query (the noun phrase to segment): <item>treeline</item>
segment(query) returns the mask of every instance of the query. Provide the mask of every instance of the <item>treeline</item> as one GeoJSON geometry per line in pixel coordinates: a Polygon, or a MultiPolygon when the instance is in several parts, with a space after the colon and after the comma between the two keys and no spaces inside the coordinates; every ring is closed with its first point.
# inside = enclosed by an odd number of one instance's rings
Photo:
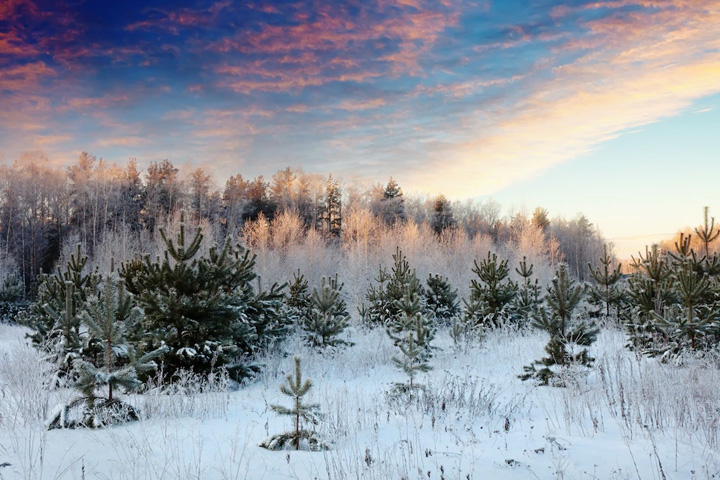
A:
{"type": "MultiPolygon", "coordinates": [[[[179,210],[187,211],[189,219],[197,224],[205,222],[218,242],[243,235],[256,242],[266,221],[269,235],[275,237],[281,233],[280,225],[292,216],[296,227],[327,244],[348,244],[365,235],[377,237],[401,230],[409,225],[429,230],[438,237],[465,236],[471,242],[481,238],[493,245],[519,244],[531,229],[539,239],[549,263],[567,262],[573,275],[583,280],[586,275],[586,263],[596,258],[603,242],[599,233],[583,215],[569,221],[558,218],[551,220],[546,210],[538,208],[530,215],[521,211],[504,217],[497,202],[449,202],[442,194],[435,197],[405,197],[400,186],[392,178],[385,184],[368,185],[342,184],[331,175],[326,177],[288,168],[276,172],[268,182],[263,176],[248,180],[240,174],[228,178],[222,188],[216,188],[209,174],[202,168],[193,168],[183,174],[170,160],[152,162],[143,173],[133,158],[123,166],[107,162],[83,152],[75,163],[66,168],[55,167],[43,154],[26,154],[9,167],[0,167],[0,269],[5,272],[15,270],[27,291],[32,292],[38,273],[53,271],[59,259],[79,242],[93,260],[100,255],[101,246],[111,238],[122,237],[124,242],[146,245],[155,235],[158,227],[170,222],[179,210]]],[[[275,238],[271,243],[284,243],[275,238]]]]}

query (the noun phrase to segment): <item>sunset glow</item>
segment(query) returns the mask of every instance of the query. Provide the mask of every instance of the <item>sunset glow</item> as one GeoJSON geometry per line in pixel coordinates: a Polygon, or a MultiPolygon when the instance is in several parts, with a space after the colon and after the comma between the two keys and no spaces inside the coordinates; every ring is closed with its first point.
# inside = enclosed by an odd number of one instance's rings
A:
{"type": "Polygon", "coordinates": [[[162,159],[207,166],[219,183],[235,173],[268,176],[287,165],[348,178],[359,176],[382,182],[393,175],[407,192],[442,193],[453,200],[493,195],[508,208],[531,210],[541,204],[553,215],[583,212],[617,245],[619,254],[633,253],[655,236],[699,223],[702,205],[720,212],[719,194],[711,181],[720,175],[717,134],[720,123],[720,1],[714,0],[515,1],[387,0],[336,2],[243,2],[221,1],[81,2],[9,0],[0,7],[0,159],[8,165],[27,151],[42,151],[53,163],[70,164],[82,150],[118,163],[135,156],[141,166],[162,159]]]}

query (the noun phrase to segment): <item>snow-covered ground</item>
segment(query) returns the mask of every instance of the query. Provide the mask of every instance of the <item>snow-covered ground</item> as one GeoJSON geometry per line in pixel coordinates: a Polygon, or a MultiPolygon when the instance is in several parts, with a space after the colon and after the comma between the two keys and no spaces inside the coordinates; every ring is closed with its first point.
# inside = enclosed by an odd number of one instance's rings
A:
{"type": "Polygon", "coordinates": [[[357,344],[331,356],[321,355],[293,341],[263,360],[266,367],[255,383],[234,391],[211,387],[198,394],[189,381],[184,394],[139,396],[129,399],[145,411],[142,421],[100,430],[44,430],[42,421],[56,402],[67,399],[69,392],[47,392],[41,384],[49,371],[32,348],[24,345],[22,327],[0,326],[0,479],[379,479],[707,479],[720,477],[720,372],[716,359],[688,359],[680,366],[640,357],[624,348],[625,336],[618,330],[604,329],[591,351],[598,361],[588,375],[568,376],[569,388],[538,387],[517,378],[523,366],[542,356],[546,337],[538,332],[492,332],[477,344],[455,347],[446,332],[439,331],[433,344],[439,347],[432,360],[433,371],[419,376],[426,392],[411,403],[387,397],[392,383],[405,380],[389,359],[396,352],[384,332],[354,330],[349,338],[357,344]],[[318,430],[333,448],[326,452],[268,451],[256,445],[267,436],[289,429],[289,421],[270,412],[269,403],[287,403],[277,388],[292,369],[294,353],[302,354],[304,375],[315,382],[310,399],[320,404],[324,417],[318,430]]]}

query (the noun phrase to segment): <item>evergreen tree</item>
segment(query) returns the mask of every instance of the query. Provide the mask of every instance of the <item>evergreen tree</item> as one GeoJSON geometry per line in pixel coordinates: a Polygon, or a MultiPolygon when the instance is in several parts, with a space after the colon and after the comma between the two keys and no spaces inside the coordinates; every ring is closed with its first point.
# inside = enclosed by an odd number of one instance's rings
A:
{"type": "Polygon", "coordinates": [[[502,322],[503,317],[508,313],[508,308],[517,294],[518,287],[509,277],[508,260],[498,261],[497,255],[488,251],[488,256],[478,265],[477,260],[474,261],[473,273],[477,275],[478,279],[471,279],[471,286],[470,301],[465,303],[466,314],[472,313],[472,323],[477,324],[499,326],[502,322]]]}
{"type": "Polygon", "coordinates": [[[622,292],[617,283],[622,278],[621,267],[620,263],[616,267],[612,267],[612,258],[607,249],[607,244],[605,244],[603,256],[599,259],[603,269],[599,267],[593,269],[592,265],[588,263],[590,275],[596,284],[590,288],[591,301],[602,306],[604,311],[605,318],[609,319],[611,308],[615,307],[617,313],[622,301],[622,292]]]}
{"type": "Polygon", "coordinates": [[[287,383],[280,386],[280,391],[291,399],[293,405],[289,408],[281,405],[271,404],[270,408],[279,415],[292,417],[293,421],[293,431],[272,436],[261,442],[259,446],[272,450],[278,450],[290,447],[299,450],[303,439],[308,442],[307,448],[312,451],[327,450],[327,446],[320,441],[314,432],[304,428],[303,423],[315,425],[319,424],[319,404],[304,404],[303,397],[309,392],[313,385],[312,380],[308,379],[303,380],[301,370],[301,360],[300,356],[294,356],[295,375],[288,374],[286,377],[287,383]]]}
{"type": "Polygon", "coordinates": [[[413,292],[408,288],[402,298],[402,299],[395,301],[399,314],[388,321],[386,325],[386,331],[395,344],[398,345],[407,340],[407,336],[408,332],[414,332],[416,345],[422,349],[429,358],[431,351],[430,343],[434,337],[435,328],[431,319],[424,314],[420,296],[413,292]]]}
{"type": "Polygon", "coordinates": [[[447,278],[430,274],[426,282],[428,288],[424,290],[425,295],[426,309],[435,319],[443,322],[447,322],[459,313],[458,290],[452,288],[447,278]]]}
{"type": "Polygon", "coordinates": [[[287,293],[284,304],[284,317],[288,318],[290,324],[300,326],[304,324],[305,320],[309,319],[312,306],[312,302],[308,282],[299,269],[293,276],[293,281],[289,284],[287,293]]]}
{"type": "Polygon", "coordinates": [[[625,313],[625,325],[630,338],[629,347],[643,351],[651,351],[658,342],[666,343],[668,339],[664,331],[657,326],[656,314],[664,316],[667,308],[676,301],[672,288],[672,271],[666,257],[655,244],[651,248],[646,247],[646,252],[644,257],[640,253],[637,259],[633,257],[632,267],[637,271],[630,276],[626,293],[630,308],[625,313]]]}
{"type": "Polygon", "coordinates": [[[513,315],[524,324],[526,324],[539,315],[540,295],[540,288],[538,280],[531,281],[534,267],[532,264],[528,264],[525,256],[515,269],[516,273],[522,278],[517,294],[512,304],[513,315]]]}
{"type": "Polygon", "coordinates": [[[720,310],[713,305],[706,303],[706,298],[711,289],[711,284],[707,275],[696,271],[691,262],[687,262],[680,266],[675,276],[675,290],[681,303],[680,308],[668,308],[663,315],[653,312],[653,316],[667,333],[668,345],[657,345],[648,353],[652,355],[675,354],[687,346],[694,350],[699,349],[702,338],[707,335],[712,324],[720,319],[720,310]]]}
{"type": "Polygon", "coordinates": [[[427,327],[422,326],[420,318],[416,316],[416,330],[408,332],[406,340],[398,344],[402,356],[396,356],[392,357],[394,364],[408,376],[408,384],[403,384],[399,383],[395,384],[395,390],[401,392],[408,392],[411,398],[413,394],[414,390],[421,387],[415,380],[417,373],[422,373],[430,371],[431,367],[427,362],[427,350],[421,346],[428,343],[426,337],[429,333],[427,327]]]}
{"type": "Polygon", "coordinates": [[[102,353],[99,360],[95,358],[75,358],[73,366],[78,378],[73,386],[81,392],[81,397],[55,411],[48,423],[50,428],[64,428],[82,426],[95,428],[114,423],[137,420],[138,415],[134,407],[119,400],[114,392],[119,387],[127,391],[136,389],[142,385],[137,374],[146,374],[156,370],[157,364],[152,360],[164,352],[164,348],[137,358],[130,333],[142,317],[142,311],[134,305],[132,298],[125,290],[122,282],[111,278],[106,278],[100,293],[89,298],[81,317],[83,324],[88,330],[83,342],[97,345],[102,353]],[[79,420],[73,420],[69,412],[81,403],[85,404],[79,420]],[[98,395],[98,391],[107,388],[107,396],[98,395]]]}
{"type": "Polygon", "coordinates": [[[342,284],[338,284],[337,274],[334,278],[322,277],[320,289],[314,287],[311,299],[311,310],[310,314],[303,323],[303,328],[306,334],[306,339],[313,347],[325,347],[347,344],[350,343],[338,338],[349,324],[350,319],[345,301],[341,297],[342,284]]]}
{"type": "Polygon", "coordinates": [[[54,275],[41,274],[38,281],[38,289],[37,300],[31,307],[22,320],[33,332],[30,337],[35,345],[50,346],[60,335],[65,337],[65,345],[75,344],[69,336],[79,337],[79,321],[73,321],[72,332],[67,329],[67,323],[62,326],[56,324],[57,319],[69,308],[66,320],[77,317],[88,297],[96,291],[100,276],[97,271],[86,272],[86,266],[88,257],[84,255],[80,244],[78,244],[76,253],[71,255],[63,271],[59,267],[54,275]],[[68,307],[68,298],[70,302],[68,307]]]}
{"type": "Polygon", "coordinates": [[[342,230],[342,208],[341,191],[338,182],[330,175],[326,183],[324,209],[324,222],[326,232],[333,238],[339,238],[342,230]]]}
{"type": "Polygon", "coordinates": [[[167,237],[163,228],[159,231],[166,245],[164,256],[151,260],[149,256],[137,258],[122,267],[120,274],[126,283],[128,291],[135,295],[140,306],[144,311],[143,328],[150,334],[141,349],[144,354],[165,345],[169,348],[162,358],[165,372],[172,376],[178,369],[186,369],[207,375],[213,367],[224,367],[235,380],[249,373],[248,366],[238,360],[251,354],[285,331],[280,316],[282,288],[274,284],[269,291],[255,291],[251,282],[257,278],[254,272],[255,256],[239,245],[232,247],[228,238],[222,248],[213,245],[207,256],[197,256],[204,235],[199,228],[188,244],[185,235],[184,216],[181,215],[180,229],[175,241],[167,237]]]}
{"type": "Polygon", "coordinates": [[[142,319],[142,310],[135,306],[131,295],[127,293],[122,281],[109,277],[104,280],[101,293],[90,297],[80,319],[87,328],[87,342],[100,344],[102,355],[101,368],[89,362],[80,360],[82,389],[89,400],[94,398],[96,390],[104,385],[108,387],[107,402],[113,402],[113,390],[117,386],[130,390],[138,387],[141,383],[137,377],[138,370],[144,373],[157,367],[150,360],[165,352],[163,348],[131,364],[129,360],[134,359],[134,347],[129,336],[142,319]]]}
{"type": "Polygon", "coordinates": [[[20,276],[15,273],[11,273],[1,280],[0,285],[0,323],[5,322],[15,322],[18,316],[28,308],[29,303],[26,299],[24,285],[20,276]]]}
{"type": "Polygon", "coordinates": [[[411,297],[417,296],[420,302],[424,301],[424,292],[420,281],[417,277],[415,270],[410,268],[409,263],[398,246],[393,257],[393,265],[389,274],[383,266],[379,267],[379,273],[375,280],[376,284],[372,284],[365,295],[369,306],[361,306],[360,313],[364,321],[373,325],[385,325],[390,321],[397,318],[401,312],[399,303],[408,291],[411,297]]]}
{"type": "Polygon", "coordinates": [[[453,215],[452,209],[449,202],[444,195],[440,194],[435,198],[433,207],[432,228],[439,236],[445,229],[454,228],[457,224],[453,215]]]}
{"type": "Polygon", "coordinates": [[[403,194],[401,189],[395,180],[391,177],[382,192],[382,196],[380,200],[380,216],[385,223],[389,225],[392,225],[400,221],[405,221],[407,218],[405,210],[403,194]]]}
{"type": "Polygon", "coordinates": [[[548,385],[550,381],[557,373],[550,368],[555,366],[564,367],[572,364],[590,366],[594,359],[589,356],[586,347],[594,342],[598,332],[596,328],[584,322],[576,322],[572,324],[574,310],[580,302],[584,294],[582,286],[578,285],[570,278],[565,264],[560,264],[559,269],[547,290],[545,300],[550,311],[542,310],[539,318],[532,325],[543,330],[550,334],[550,339],[544,350],[549,355],[525,367],[525,374],[519,377],[524,380],[534,378],[544,385],[548,385]],[[543,366],[538,371],[536,365],[543,366]]]}
{"type": "Polygon", "coordinates": [[[708,220],[709,212],[709,207],[705,206],[703,209],[704,217],[704,221],[703,226],[695,228],[695,231],[704,245],[705,255],[706,259],[710,257],[709,247],[711,243],[720,237],[720,229],[715,227],[715,220],[713,216],[710,220],[708,220]]]}

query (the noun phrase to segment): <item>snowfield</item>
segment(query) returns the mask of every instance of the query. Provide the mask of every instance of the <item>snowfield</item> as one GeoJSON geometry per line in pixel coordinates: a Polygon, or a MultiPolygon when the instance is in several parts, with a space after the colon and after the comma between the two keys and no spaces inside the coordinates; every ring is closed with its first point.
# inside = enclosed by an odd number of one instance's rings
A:
{"type": "Polygon", "coordinates": [[[164,392],[124,397],[142,411],[141,421],[99,430],[45,430],[43,423],[54,406],[74,395],[71,391],[49,391],[44,387],[51,370],[24,340],[24,328],[0,324],[0,480],[16,479],[380,479],[708,479],[720,477],[720,374],[718,357],[688,358],[673,365],[638,356],[624,347],[625,335],[616,328],[603,328],[597,342],[590,349],[596,365],[588,372],[567,372],[567,388],[541,387],[517,379],[523,366],[541,357],[548,337],[540,332],[497,331],[488,333],[482,341],[456,347],[445,330],[437,332],[431,373],[418,375],[426,390],[412,401],[387,396],[394,382],[404,382],[404,376],[389,360],[397,352],[383,330],[350,329],[346,336],[356,344],[330,355],[316,352],[291,339],[261,360],[265,370],[252,384],[232,390],[220,374],[201,389],[190,377],[164,392]],[[289,429],[291,422],[270,412],[269,403],[288,403],[278,388],[293,368],[293,354],[301,354],[303,375],[315,381],[309,400],[320,404],[324,417],[317,431],[333,448],[327,452],[269,451],[257,446],[266,436],[289,429]]]}

